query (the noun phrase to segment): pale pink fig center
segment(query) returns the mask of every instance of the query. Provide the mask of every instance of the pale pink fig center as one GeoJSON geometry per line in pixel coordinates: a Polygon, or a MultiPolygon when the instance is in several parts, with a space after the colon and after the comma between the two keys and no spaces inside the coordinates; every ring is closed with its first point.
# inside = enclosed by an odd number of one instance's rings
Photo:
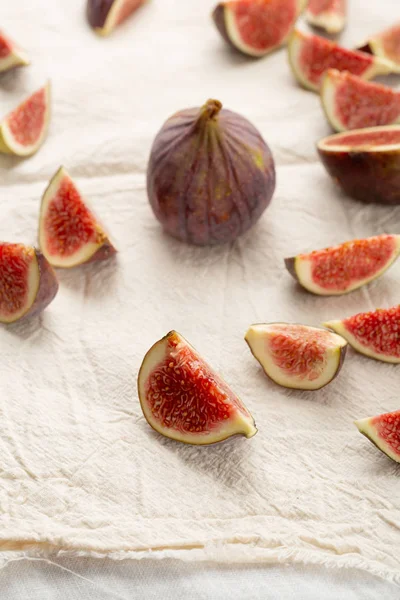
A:
{"type": "Polygon", "coordinates": [[[382,34],[381,39],[384,48],[385,56],[395,62],[400,62],[400,24],[393,27],[387,31],[382,34]]]}
{"type": "Polygon", "coordinates": [[[396,454],[400,455],[400,410],[395,412],[375,417],[371,419],[371,425],[375,428],[378,435],[396,454]]]}
{"type": "Polygon", "coordinates": [[[22,310],[26,303],[28,295],[28,288],[29,270],[33,259],[34,253],[20,244],[0,244],[0,313],[5,317],[10,316],[22,310]]]}
{"type": "Polygon", "coordinates": [[[16,141],[23,146],[27,146],[34,145],[39,139],[44,127],[46,111],[46,92],[44,88],[35,93],[14,111],[9,116],[7,120],[10,129],[16,141]]]}
{"type": "Polygon", "coordinates": [[[130,16],[145,0],[125,0],[125,1],[122,5],[119,13],[117,19],[117,24],[120,24],[130,16]]]}
{"type": "Polygon", "coordinates": [[[345,15],[345,0],[310,0],[308,6],[308,11],[317,16],[321,14],[329,12],[330,13],[340,15],[345,15]]]}
{"type": "Polygon", "coordinates": [[[388,145],[395,145],[400,144],[400,128],[393,130],[379,130],[367,132],[353,133],[349,133],[338,136],[339,137],[333,136],[323,143],[327,146],[344,146],[354,148],[365,146],[376,146],[376,147],[388,145]]]}
{"type": "Polygon", "coordinates": [[[400,358],[400,307],[394,307],[390,309],[383,309],[368,313],[361,313],[343,321],[344,326],[361,345],[378,354],[383,355],[400,358]]]}

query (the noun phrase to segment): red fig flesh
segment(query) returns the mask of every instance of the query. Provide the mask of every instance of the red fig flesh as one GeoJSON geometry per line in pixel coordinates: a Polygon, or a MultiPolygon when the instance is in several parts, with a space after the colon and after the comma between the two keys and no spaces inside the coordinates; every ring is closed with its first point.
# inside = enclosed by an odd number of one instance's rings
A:
{"type": "Polygon", "coordinates": [[[218,4],[213,13],[214,22],[222,36],[230,45],[246,55],[257,57],[263,56],[285,44],[292,29],[300,13],[304,8],[305,0],[230,0],[218,4]]]}
{"type": "Polygon", "coordinates": [[[210,99],[203,107],[180,111],[168,119],[154,140],[147,172],[147,186],[149,201],[156,216],[168,233],[180,240],[199,245],[208,245],[232,241],[255,224],[269,204],[275,188],[275,171],[273,158],[268,147],[258,131],[248,120],[236,113],[222,109],[221,102],[210,99]]]}
{"type": "Polygon", "coordinates": [[[43,196],[41,208],[39,232],[40,247],[50,264],[56,267],[71,268],[87,262],[106,259],[116,252],[107,235],[97,219],[85,202],[67,171],[62,167],[57,172],[51,181],[43,196]]]}
{"type": "Polygon", "coordinates": [[[0,31],[0,73],[5,72],[12,69],[16,67],[29,65],[30,63],[29,59],[25,52],[19,48],[10,38],[0,31]]]}
{"type": "Polygon", "coordinates": [[[11,323],[29,316],[35,316],[44,310],[56,296],[58,289],[58,283],[54,271],[43,255],[34,248],[20,244],[0,243],[0,323],[11,323]]]}
{"type": "Polygon", "coordinates": [[[171,331],[150,349],[143,360],[138,379],[138,393],[144,415],[151,427],[164,436],[178,441],[196,445],[206,445],[222,441],[234,435],[242,435],[249,438],[255,435],[257,431],[252,417],[241,401],[231,390],[222,378],[207,364],[190,344],[177,331],[171,331]]]}
{"type": "Polygon", "coordinates": [[[339,131],[393,124],[400,121],[400,94],[386,86],[365,81],[359,77],[346,72],[340,72],[334,69],[329,69],[324,76],[321,89],[321,101],[327,118],[333,129],[339,131]]]}
{"type": "Polygon", "coordinates": [[[147,0],[88,0],[87,7],[87,16],[90,26],[100,35],[109,35],[117,26],[123,22],[147,0]]]}
{"type": "Polygon", "coordinates": [[[336,246],[313,252],[309,254],[301,254],[285,260],[287,269],[304,288],[317,295],[341,295],[355,290],[377,278],[387,270],[400,255],[400,235],[383,235],[362,239],[352,240],[336,246]]]}
{"type": "Polygon", "coordinates": [[[360,48],[363,51],[368,52],[376,56],[390,60],[394,64],[393,71],[400,73],[400,23],[399,23],[383,31],[367,40],[360,48]]]}
{"type": "Polygon", "coordinates": [[[49,83],[34,93],[24,101],[13,111],[2,120],[0,124],[0,151],[9,154],[14,154],[22,157],[34,154],[40,147],[43,143],[47,134],[50,117],[50,85],[49,83]]]}
{"type": "Polygon", "coordinates": [[[329,384],[337,375],[341,368],[345,357],[347,342],[340,336],[325,330],[298,324],[276,323],[252,325],[247,332],[245,338],[253,355],[262,366],[267,376],[280,386],[302,390],[317,390],[329,384]]]}
{"type": "Polygon", "coordinates": [[[296,29],[290,38],[288,48],[290,65],[296,78],[302,86],[313,91],[319,91],[323,75],[327,70],[332,68],[341,71],[347,71],[364,79],[371,79],[380,74],[387,74],[393,71],[393,66],[391,62],[363,52],[345,49],[334,42],[318,36],[304,33],[296,29]]]}
{"type": "Polygon", "coordinates": [[[356,421],[354,422],[360,432],[365,436],[380,450],[396,462],[400,462],[400,410],[356,421]]]}
{"type": "Polygon", "coordinates": [[[323,29],[329,33],[334,34],[341,32],[344,29],[346,21],[346,8],[347,0],[310,0],[306,12],[306,19],[310,25],[323,29]]]}
{"type": "Polygon", "coordinates": [[[393,363],[400,363],[400,306],[396,306],[388,309],[378,309],[374,311],[365,313],[360,313],[343,320],[335,320],[324,323],[325,326],[333,330],[340,335],[345,338],[352,347],[359,352],[369,357],[386,362],[393,363]]]}
{"type": "Polygon", "coordinates": [[[364,202],[375,202],[383,204],[400,204],[400,125],[388,126],[355,130],[330,136],[321,140],[317,146],[320,157],[327,171],[347,195],[364,202]]]}

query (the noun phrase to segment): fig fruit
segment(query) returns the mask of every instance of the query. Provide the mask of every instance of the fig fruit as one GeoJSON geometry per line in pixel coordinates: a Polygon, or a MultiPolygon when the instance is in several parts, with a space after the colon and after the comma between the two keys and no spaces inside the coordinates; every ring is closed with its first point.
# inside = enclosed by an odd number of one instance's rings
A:
{"type": "Polygon", "coordinates": [[[183,110],[169,118],[155,138],[152,148],[147,173],[147,187],[149,200],[155,215],[169,234],[185,242],[200,245],[207,245],[232,241],[255,224],[269,204],[275,188],[275,169],[272,154],[258,131],[248,120],[236,113],[224,109],[218,100],[209,100],[203,107],[183,110]]]}
{"type": "Polygon", "coordinates": [[[393,205],[400,204],[400,125],[388,126],[355,130],[348,132],[335,134],[322,139],[317,146],[320,157],[327,171],[346,194],[360,201],[393,205]]]}
{"type": "Polygon", "coordinates": [[[365,52],[368,52],[376,56],[390,60],[393,64],[393,72],[400,73],[400,23],[399,23],[373,36],[361,45],[359,49],[365,52]]]}
{"type": "Polygon", "coordinates": [[[0,30],[0,73],[5,72],[12,69],[16,67],[29,65],[30,63],[29,59],[25,52],[21,49],[7,36],[0,30]]]}
{"type": "Polygon", "coordinates": [[[14,110],[3,119],[0,124],[0,152],[24,157],[32,155],[38,150],[43,143],[47,134],[50,117],[50,84],[48,83],[26,99],[14,110]]]}
{"type": "Polygon", "coordinates": [[[338,374],[342,366],[346,354],[347,342],[340,336],[323,329],[297,324],[279,323],[253,324],[245,334],[245,339],[249,346],[252,353],[264,370],[267,376],[280,386],[301,390],[317,390],[329,384],[338,374]]]}
{"type": "Polygon", "coordinates": [[[21,244],[2,242],[0,246],[0,323],[12,323],[24,318],[38,315],[47,307],[57,294],[58,288],[57,278],[51,266],[41,252],[32,247],[21,244]]]}
{"type": "Polygon", "coordinates": [[[396,462],[400,463],[400,410],[397,411],[355,421],[355,424],[359,431],[365,436],[381,451],[396,462]]]}
{"type": "Polygon", "coordinates": [[[400,306],[396,306],[388,309],[378,309],[372,312],[360,313],[343,320],[336,320],[328,321],[323,325],[334,331],[346,339],[351,346],[357,351],[367,356],[384,362],[393,363],[400,363],[400,306]]]}
{"type": "Polygon", "coordinates": [[[257,432],[253,418],[240,400],[231,390],[222,378],[208,365],[191,345],[177,331],[171,331],[148,351],[143,361],[138,378],[138,392],[143,413],[150,426],[164,436],[185,443],[197,445],[206,445],[222,441],[232,436],[240,434],[248,438],[254,436],[257,432]]]}
{"type": "Polygon", "coordinates": [[[264,56],[286,43],[292,29],[307,0],[228,0],[217,5],[212,16],[218,30],[228,44],[246,55],[257,57],[264,56]]]}
{"type": "Polygon", "coordinates": [[[339,245],[285,259],[285,263],[288,270],[299,283],[307,290],[318,295],[341,295],[355,290],[377,278],[387,270],[400,255],[400,235],[390,235],[384,234],[369,238],[352,240],[339,245]]]}
{"type": "Polygon", "coordinates": [[[107,259],[116,252],[103,228],[82,197],[75,184],[65,169],[61,167],[53,177],[43,196],[40,215],[39,236],[40,248],[50,264],[55,267],[70,268],[89,262],[107,259]]]}
{"type": "Polygon", "coordinates": [[[360,51],[345,49],[334,42],[319,36],[304,33],[295,29],[289,40],[288,49],[290,66],[298,82],[304,87],[313,91],[319,91],[323,74],[331,67],[340,71],[347,71],[364,79],[371,79],[378,75],[387,74],[393,71],[393,66],[391,62],[360,51]]]}
{"type": "Polygon", "coordinates": [[[335,34],[339,33],[344,29],[346,22],[346,8],[347,0],[309,0],[305,16],[309,24],[315,27],[323,29],[331,34],[335,34]]]}
{"type": "Polygon", "coordinates": [[[119,25],[124,21],[143,4],[147,0],[88,0],[87,5],[87,17],[89,23],[96,33],[104,36],[108,35],[119,25]]]}
{"type": "Polygon", "coordinates": [[[324,75],[321,88],[321,97],[322,105],[328,120],[333,129],[339,132],[354,129],[393,124],[400,121],[400,93],[393,90],[387,86],[365,81],[359,77],[346,72],[340,72],[334,69],[330,69],[324,75]]]}

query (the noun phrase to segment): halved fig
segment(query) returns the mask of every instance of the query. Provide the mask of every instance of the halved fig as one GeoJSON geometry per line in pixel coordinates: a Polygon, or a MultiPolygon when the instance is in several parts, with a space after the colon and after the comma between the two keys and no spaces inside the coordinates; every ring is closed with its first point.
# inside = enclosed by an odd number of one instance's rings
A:
{"type": "Polygon", "coordinates": [[[12,323],[24,318],[37,315],[47,307],[57,294],[58,284],[55,272],[41,252],[32,247],[19,244],[2,242],[0,246],[0,323],[12,323]]]}
{"type": "Polygon", "coordinates": [[[400,410],[397,411],[355,421],[355,424],[359,431],[365,436],[381,451],[396,462],[400,463],[400,410]]]}
{"type": "Polygon", "coordinates": [[[87,5],[87,17],[90,25],[98,34],[104,36],[108,35],[119,25],[124,21],[143,4],[148,0],[88,0],[87,5]]]}
{"type": "Polygon", "coordinates": [[[310,25],[323,29],[332,35],[340,32],[344,29],[346,22],[346,8],[347,0],[309,0],[307,10],[305,15],[307,20],[310,25]]]}
{"type": "Polygon", "coordinates": [[[40,249],[53,267],[70,268],[89,262],[107,259],[116,252],[103,228],[82,197],[75,184],[64,167],[61,167],[53,177],[43,196],[40,215],[39,236],[40,249]]]}
{"type": "Polygon", "coordinates": [[[254,421],[250,413],[221,377],[210,367],[190,344],[177,331],[171,331],[148,351],[143,361],[138,378],[138,393],[144,416],[152,428],[166,437],[185,443],[197,445],[206,445],[222,441],[232,436],[239,434],[249,438],[257,433],[254,421]]]}
{"type": "Polygon", "coordinates": [[[347,342],[340,336],[323,329],[297,324],[279,323],[253,324],[248,330],[245,337],[252,353],[261,365],[268,377],[280,386],[301,390],[317,390],[329,384],[338,374],[342,366],[346,354],[347,342]]]}
{"type": "Polygon", "coordinates": [[[15,44],[9,37],[4,34],[4,32],[0,31],[0,73],[10,70],[16,67],[29,65],[30,63],[29,59],[26,53],[15,44]]]}
{"type": "Polygon", "coordinates": [[[397,24],[371,37],[367,41],[360,45],[359,49],[365,52],[368,52],[376,56],[390,60],[394,63],[393,72],[400,73],[400,23],[397,24]]]}
{"type": "Polygon", "coordinates": [[[38,150],[43,143],[47,134],[50,117],[50,82],[41,88],[26,99],[14,110],[3,119],[0,124],[0,152],[24,157],[32,155],[38,150]]]}
{"type": "Polygon", "coordinates": [[[307,290],[318,295],[341,295],[355,290],[377,278],[387,270],[400,255],[400,235],[390,235],[384,234],[368,238],[352,240],[339,245],[285,259],[285,263],[288,270],[299,283],[307,290]]]}
{"type": "Polygon", "coordinates": [[[378,75],[391,73],[394,67],[391,62],[360,51],[345,49],[334,42],[319,36],[304,33],[295,29],[289,40],[288,48],[290,65],[297,80],[302,86],[313,91],[319,91],[323,74],[330,68],[349,72],[365,79],[371,79],[378,75]]]}
{"type": "Polygon", "coordinates": [[[323,325],[334,331],[346,339],[351,346],[357,351],[367,356],[384,362],[393,363],[400,363],[400,306],[396,306],[388,309],[378,309],[372,312],[360,313],[343,320],[334,320],[325,322],[323,325]]]}
{"type": "Polygon", "coordinates": [[[321,97],[322,105],[328,120],[333,129],[339,132],[354,129],[393,124],[400,121],[400,93],[393,90],[389,87],[383,85],[365,81],[359,77],[346,72],[341,72],[335,69],[330,69],[324,75],[321,88],[321,97]]]}
{"type": "Polygon", "coordinates": [[[392,205],[400,204],[400,125],[360,129],[332,135],[321,140],[316,146],[323,164],[328,172],[345,193],[354,198],[367,203],[373,202],[392,205]]]}
{"type": "Polygon", "coordinates": [[[217,5],[212,16],[218,30],[227,43],[244,54],[255,57],[262,57],[285,44],[299,15],[302,11],[307,0],[228,0],[217,5]]]}

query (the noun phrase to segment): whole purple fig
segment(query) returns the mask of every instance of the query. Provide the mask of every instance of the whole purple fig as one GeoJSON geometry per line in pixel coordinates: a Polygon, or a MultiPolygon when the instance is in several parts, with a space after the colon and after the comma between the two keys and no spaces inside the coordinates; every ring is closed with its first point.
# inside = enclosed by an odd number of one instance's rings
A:
{"type": "Polygon", "coordinates": [[[258,131],[248,120],[236,113],[222,108],[222,104],[216,100],[208,100],[203,107],[183,110],[175,114],[167,120],[154,140],[147,171],[147,187],[149,200],[155,215],[169,234],[186,242],[199,245],[208,245],[233,241],[255,224],[270,203],[275,187],[275,170],[273,157],[267,145],[258,131]]]}

